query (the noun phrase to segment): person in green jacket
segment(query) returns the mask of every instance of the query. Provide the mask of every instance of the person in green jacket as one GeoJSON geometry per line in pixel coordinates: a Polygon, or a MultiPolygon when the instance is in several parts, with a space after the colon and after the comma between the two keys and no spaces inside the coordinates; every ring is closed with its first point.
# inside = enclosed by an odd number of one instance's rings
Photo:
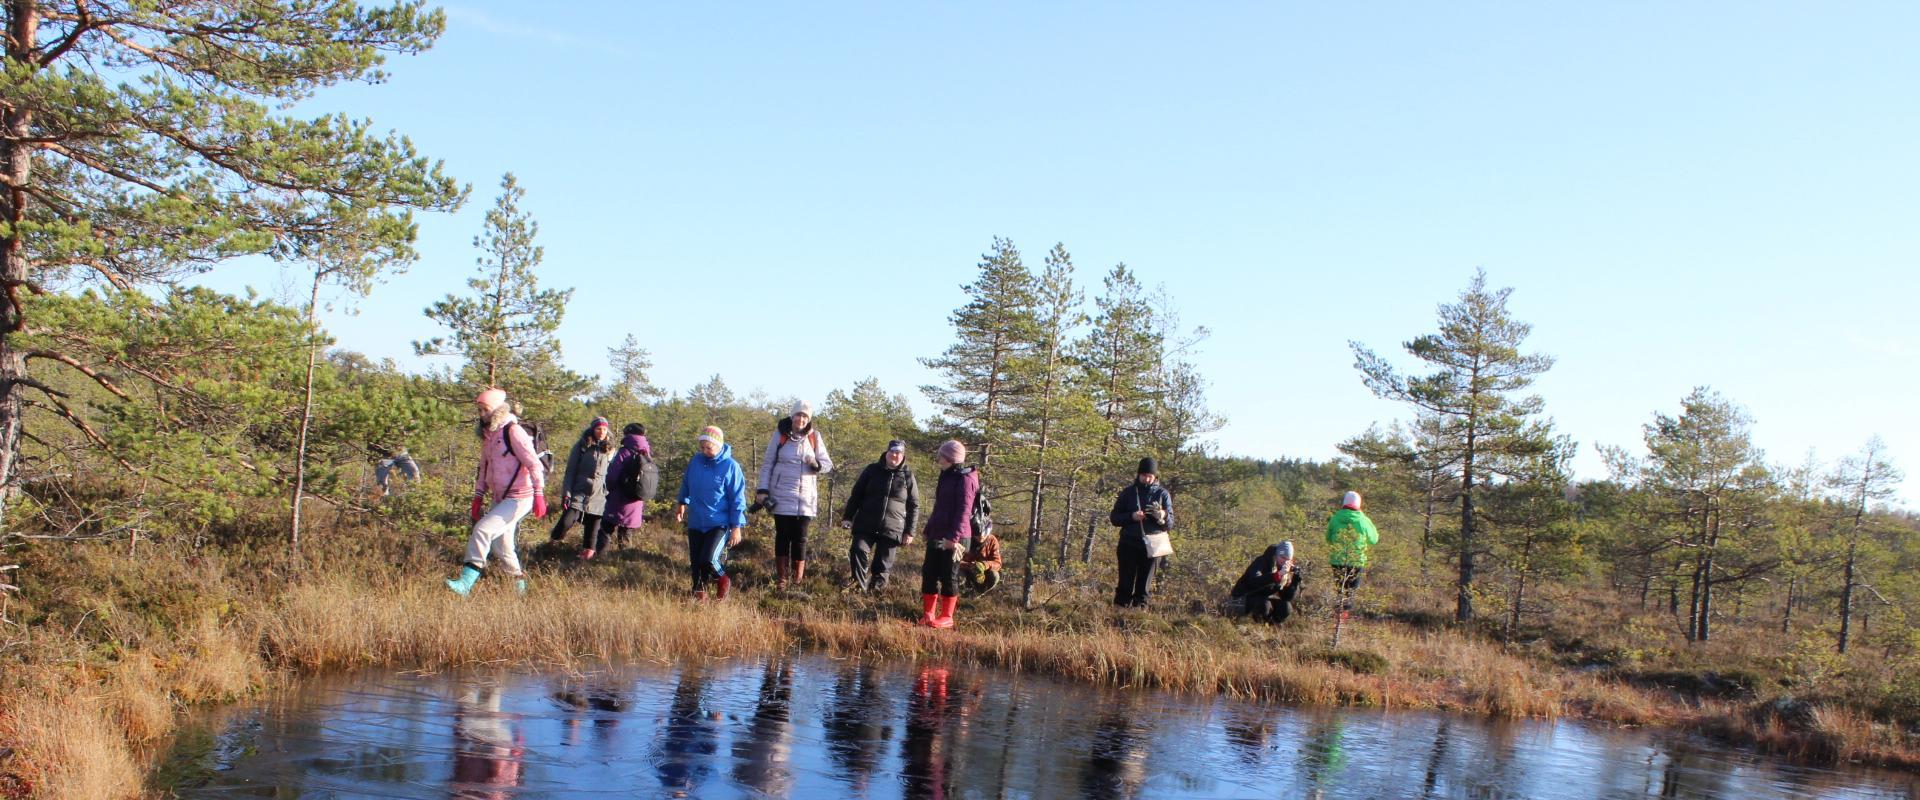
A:
{"type": "Polygon", "coordinates": [[[1379,535],[1374,524],[1361,509],[1362,497],[1357,491],[1347,491],[1342,498],[1342,508],[1331,516],[1327,527],[1326,541],[1330,548],[1329,562],[1334,571],[1339,594],[1338,613],[1341,619],[1347,619],[1352,592],[1356,589],[1367,566],[1370,547],[1378,543],[1379,535]]]}

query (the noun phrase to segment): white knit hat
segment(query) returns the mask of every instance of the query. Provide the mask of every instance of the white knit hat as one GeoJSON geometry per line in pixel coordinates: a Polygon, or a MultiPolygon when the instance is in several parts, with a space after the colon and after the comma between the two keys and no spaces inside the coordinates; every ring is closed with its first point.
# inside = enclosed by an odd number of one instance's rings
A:
{"type": "Polygon", "coordinates": [[[789,414],[806,414],[812,417],[813,409],[809,402],[802,400],[797,400],[789,414]]]}
{"type": "Polygon", "coordinates": [[[1342,498],[1342,507],[1358,510],[1362,504],[1362,497],[1357,491],[1347,491],[1342,498]]]}
{"type": "Polygon", "coordinates": [[[1289,540],[1280,542],[1277,546],[1279,559],[1291,559],[1294,555],[1294,548],[1293,543],[1289,540]]]}

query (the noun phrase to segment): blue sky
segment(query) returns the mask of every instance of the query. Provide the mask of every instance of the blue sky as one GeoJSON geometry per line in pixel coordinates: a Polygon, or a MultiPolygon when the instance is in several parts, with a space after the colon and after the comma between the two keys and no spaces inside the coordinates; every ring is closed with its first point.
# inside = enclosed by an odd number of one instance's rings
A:
{"type": "MultiPolygon", "coordinates": [[[[1641,425],[1703,383],[1749,408],[1757,441],[1776,462],[1841,456],[1878,432],[1907,472],[1920,474],[1920,325],[1913,320],[1920,255],[1919,5],[1690,3],[728,4],[506,4],[461,0],[433,52],[392,62],[387,85],[330,89],[309,105],[364,116],[405,133],[474,187],[465,211],[422,220],[422,262],[328,320],[344,346],[415,365],[408,342],[438,333],[420,311],[472,271],[472,238],[505,170],[518,174],[546,247],[545,285],[578,287],[560,336],[569,364],[604,374],[604,350],[630,332],[653,351],[655,382],[680,391],[718,372],[737,390],[817,398],[868,374],[930,411],[916,387],[934,378],[915,361],[950,342],[946,318],[992,236],[1012,237],[1034,264],[1055,240],[1067,244],[1089,289],[1119,260],[1170,291],[1185,322],[1213,330],[1199,355],[1227,453],[1329,458],[1337,441],[1405,410],[1369,395],[1351,367],[1350,338],[1384,351],[1434,327],[1434,311],[1483,266],[1558,365],[1537,385],[1558,425],[1583,443],[1582,474],[1601,476],[1593,443],[1638,444],[1641,425]]],[[[257,265],[216,272],[211,283],[286,294],[296,280],[257,265]]]]}

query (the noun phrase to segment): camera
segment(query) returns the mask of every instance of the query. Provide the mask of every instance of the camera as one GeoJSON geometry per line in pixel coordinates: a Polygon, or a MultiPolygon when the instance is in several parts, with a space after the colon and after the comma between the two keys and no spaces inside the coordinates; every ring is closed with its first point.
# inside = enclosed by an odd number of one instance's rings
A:
{"type": "Polygon", "coordinates": [[[769,496],[762,495],[748,505],[746,511],[750,514],[756,513],[764,511],[769,512],[773,511],[775,504],[773,499],[769,496]]]}

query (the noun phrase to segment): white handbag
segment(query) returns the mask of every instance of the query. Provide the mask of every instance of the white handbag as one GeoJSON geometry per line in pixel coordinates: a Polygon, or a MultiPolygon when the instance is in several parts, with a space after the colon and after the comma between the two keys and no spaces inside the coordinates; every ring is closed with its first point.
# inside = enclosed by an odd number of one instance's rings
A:
{"type": "Polygon", "coordinates": [[[1173,551],[1169,532],[1157,532],[1144,535],[1148,556],[1155,558],[1171,555],[1173,551]]]}

